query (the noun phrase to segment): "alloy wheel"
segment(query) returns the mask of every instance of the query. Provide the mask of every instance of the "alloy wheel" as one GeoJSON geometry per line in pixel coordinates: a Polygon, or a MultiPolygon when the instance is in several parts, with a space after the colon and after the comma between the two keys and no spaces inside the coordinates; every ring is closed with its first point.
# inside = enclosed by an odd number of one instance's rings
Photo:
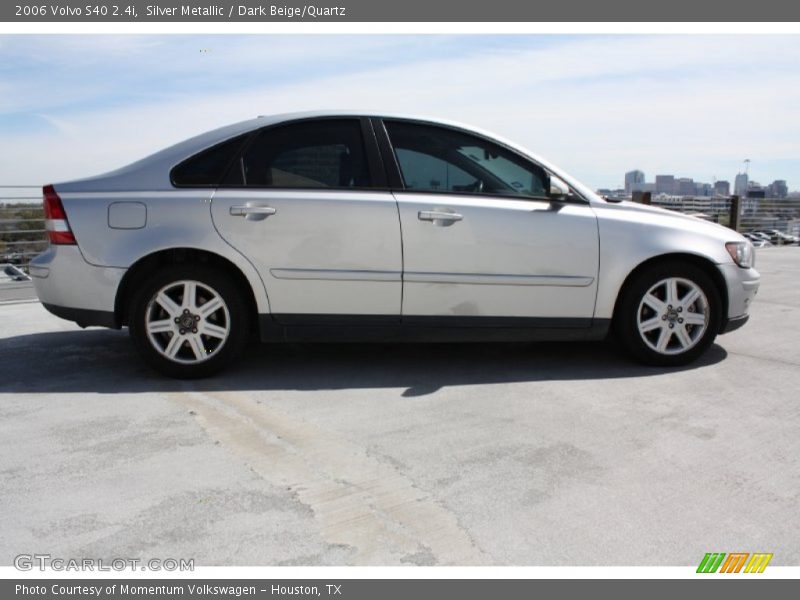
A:
{"type": "Polygon", "coordinates": [[[709,301],[701,287],[688,279],[676,277],[669,277],[656,282],[642,297],[637,312],[637,326],[639,334],[648,347],[657,352],[666,355],[675,355],[683,353],[695,346],[702,339],[709,323],[710,307],[709,301]]]}
{"type": "Polygon", "coordinates": [[[231,321],[229,309],[221,295],[209,286],[194,280],[181,280],[167,284],[155,293],[147,305],[145,312],[145,329],[149,340],[155,350],[171,361],[186,364],[200,363],[209,359],[222,349],[230,334],[231,321]]]}

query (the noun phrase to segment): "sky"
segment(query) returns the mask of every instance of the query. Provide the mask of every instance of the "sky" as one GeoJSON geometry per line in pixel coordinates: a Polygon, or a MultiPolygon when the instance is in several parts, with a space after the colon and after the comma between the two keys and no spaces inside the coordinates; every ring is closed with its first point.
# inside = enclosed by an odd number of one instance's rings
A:
{"type": "Polygon", "coordinates": [[[468,123],[518,142],[594,188],[621,187],[626,170],[641,169],[652,182],[656,174],[672,174],[706,182],[732,180],[750,158],[750,178],[764,184],[784,178],[792,191],[800,187],[800,36],[742,35],[627,36],[613,35],[236,35],[0,35],[0,185],[38,185],[89,176],[111,170],[200,132],[261,114],[340,108],[420,114],[468,123]]]}

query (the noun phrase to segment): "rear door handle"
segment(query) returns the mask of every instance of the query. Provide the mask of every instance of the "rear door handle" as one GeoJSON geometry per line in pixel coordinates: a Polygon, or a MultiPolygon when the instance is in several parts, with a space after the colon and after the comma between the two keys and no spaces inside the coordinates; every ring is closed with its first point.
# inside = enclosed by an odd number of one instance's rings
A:
{"type": "Polygon", "coordinates": [[[245,219],[253,221],[259,221],[265,219],[269,216],[276,214],[276,209],[268,206],[261,206],[239,205],[230,207],[230,215],[245,217],[245,219]]]}
{"type": "Polygon", "coordinates": [[[424,210],[418,212],[418,219],[424,221],[431,221],[437,224],[436,221],[441,222],[441,224],[451,224],[455,222],[463,220],[463,216],[462,214],[436,210],[424,210]]]}

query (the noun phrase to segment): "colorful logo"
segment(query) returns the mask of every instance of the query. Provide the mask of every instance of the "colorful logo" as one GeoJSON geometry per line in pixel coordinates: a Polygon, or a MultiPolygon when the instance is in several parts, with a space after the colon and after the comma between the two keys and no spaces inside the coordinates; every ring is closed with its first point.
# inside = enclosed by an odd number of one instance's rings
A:
{"type": "Polygon", "coordinates": [[[741,572],[748,573],[763,573],[773,556],[773,553],[739,553],[706,553],[695,572],[700,573],[737,573],[741,572]]]}

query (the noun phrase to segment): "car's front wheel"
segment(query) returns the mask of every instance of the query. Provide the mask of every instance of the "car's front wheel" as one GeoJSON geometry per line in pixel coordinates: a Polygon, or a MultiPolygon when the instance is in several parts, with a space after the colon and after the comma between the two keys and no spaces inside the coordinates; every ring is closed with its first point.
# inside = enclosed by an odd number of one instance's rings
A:
{"type": "Polygon", "coordinates": [[[674,366],[687,364],[698,358],[713,342],[720,328],[722,305],[719,292],[713,281],[703,270],[692,264],[677,262],[665,262],[651,267],[639,274],[625,289],[615,317],[616,330],[621,341],[634,357],[643,363],[662,366],[674,366]]]}
{"type": "Polygon", "coordinates": [[[178,378],[198,378],[216,373],[228,364],[242,352],[247,339],[248,324],[246,304],[235,284],[223,271],[203,266],[177,265],[162,269],[144,283],[132,301],[129,319],[129,329],[134,342],[146,361],[161,373],[178,378]]]}

